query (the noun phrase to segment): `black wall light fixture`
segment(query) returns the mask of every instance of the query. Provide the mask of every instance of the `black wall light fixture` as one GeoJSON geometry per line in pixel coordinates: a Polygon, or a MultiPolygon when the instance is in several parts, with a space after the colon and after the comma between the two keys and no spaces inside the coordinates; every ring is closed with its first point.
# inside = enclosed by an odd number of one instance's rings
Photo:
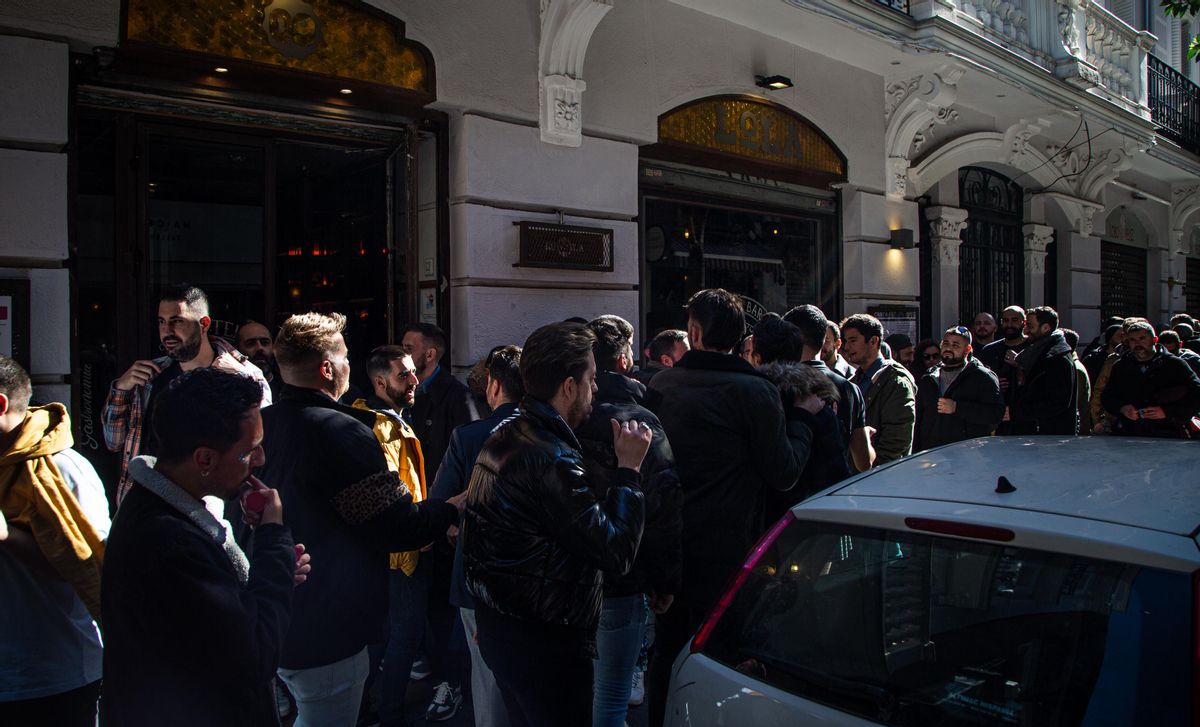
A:
{"type": "Polygon", "coordinates": [[[890,235],[890,244],[892,248],[902,250],[913,249],[915,245],[913,229],[899,229],[891,230],[890,235]]]}
{"type": "Polygon", "coordinates": [[[780,75],[772,75],[770,76],[756,76],[756,86],[770,90],[780,90],[790,88],[794,85],[790,78],[780,75]]]}

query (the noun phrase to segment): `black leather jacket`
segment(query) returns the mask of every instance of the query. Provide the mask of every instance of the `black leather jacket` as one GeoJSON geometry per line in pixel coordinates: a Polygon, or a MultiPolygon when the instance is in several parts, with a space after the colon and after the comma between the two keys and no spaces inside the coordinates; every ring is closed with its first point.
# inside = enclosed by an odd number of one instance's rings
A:
{"type": "Polygon", "coordinates": [[[577,630],[592,639],[597,626],[601,601],[602,571],[623,574],[630,569],[639,545],[644,524],[644,503],[637,471],[620,469],[621,480],[599,498],[586,477],[576,436],[550,405],[528,397],[520,403],[520,415],[490,438],[478,458],[468,488],[467,504],[461,533],[467,585],[479,608],[489,608],[507,616],[577,630]]]}

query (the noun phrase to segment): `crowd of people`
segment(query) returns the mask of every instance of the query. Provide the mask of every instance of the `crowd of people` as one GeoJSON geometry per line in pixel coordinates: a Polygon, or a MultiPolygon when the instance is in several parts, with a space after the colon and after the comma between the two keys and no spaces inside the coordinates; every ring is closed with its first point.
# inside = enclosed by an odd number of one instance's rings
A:
{"type": "Polygon", "coordinates": [[[650,725],[662,724],[671,666],[765,527],[799,501],[858,472],[940,445],[990,435],[1116,435],[1189,438],[1200,436],[1200,340],[1196,321],[1182,313],[1158,329],[1145,318],[1115,319],[1085,348],[1050,307],[1010,307],[916,344],[863,313],[834,322],[812,304],[765,315],[748,327],[740,296],[722,289],[700,290],[687,303],[687,329],[655,332],[637,358],[633,325],[615,314],[548,324],[519,342],[499,342],[463,384],[444,365],[447,336],[432,324],[410,325],[399,345],[380,345],[364,362],[371,391],[352,393],[343,315],[312,312],[290,316],[276,332],[250,320],[230,343],[209,334],[208,298],[193,286],[166,289],[157,308],[162,357],[136,361],[111,386],[104,412],[105,444],[123,457],[112,520],[102,481],[73,447],[64,405],[32,406],[30,378],[13,360],[0,356],[0,570],[7,589],[0,609],[0,725],[73,725],[111,725],[272,725],[293,713],[297,726],[403,725],[409,680],[434,675],[428,722],[452,718],[469,690],[477,725],[623,725],[629,706],[647,700],[650,725]]]}

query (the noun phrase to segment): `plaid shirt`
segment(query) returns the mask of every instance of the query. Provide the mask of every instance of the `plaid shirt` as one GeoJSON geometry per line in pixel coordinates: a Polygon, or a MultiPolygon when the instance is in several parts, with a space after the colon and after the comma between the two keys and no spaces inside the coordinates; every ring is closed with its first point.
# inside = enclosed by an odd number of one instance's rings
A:
{"type": "MultiPolygon", "coordinates": [[[[143,431],[145,426],[144,415],[149,402],[153,380],[144,385],[139,385],[130,390],[121,390],[112,385],[102,414],[103,432],[106,445],[111,452],[122,452],[122,467],[117,493],[118,506],[133,483],[127,471],[130,460],[140,454],[143,431]]],[[[224,340],[216,336],[208,338],[214,349],[215,356],[211,366],[223,371],[249,376],[258,382],[263,392],[262,407],[271,405],[271,395],[269,387],[260,369],[224,340]]],[[[171,356],[162,356],[152,360],[161,371],[172,364],[171,356]]]]}

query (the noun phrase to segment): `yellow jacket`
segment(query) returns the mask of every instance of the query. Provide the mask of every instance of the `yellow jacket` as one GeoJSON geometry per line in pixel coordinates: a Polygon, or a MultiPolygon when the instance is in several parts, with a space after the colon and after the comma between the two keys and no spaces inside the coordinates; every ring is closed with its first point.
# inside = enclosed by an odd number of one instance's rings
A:
{"type": "MultiPolygon", "coordinates": [[[[426,500],[427,492],[424,476],[424,462],[420,444],[413,430],[406,424],[394,417],[375,410],[376,417],[373,431],[382,448],[390,470],[397,472],[401,480],[409,487],[414,503],[426,500]]],[[[394,552],[389,555],[389,565],[392,570],[398,569],[411,576],[417,566],[419,551],[394,552]]],[[[367,404],[365,399],[357,399],[352,406],[367,411],[373,411],[367,404]]]]}

